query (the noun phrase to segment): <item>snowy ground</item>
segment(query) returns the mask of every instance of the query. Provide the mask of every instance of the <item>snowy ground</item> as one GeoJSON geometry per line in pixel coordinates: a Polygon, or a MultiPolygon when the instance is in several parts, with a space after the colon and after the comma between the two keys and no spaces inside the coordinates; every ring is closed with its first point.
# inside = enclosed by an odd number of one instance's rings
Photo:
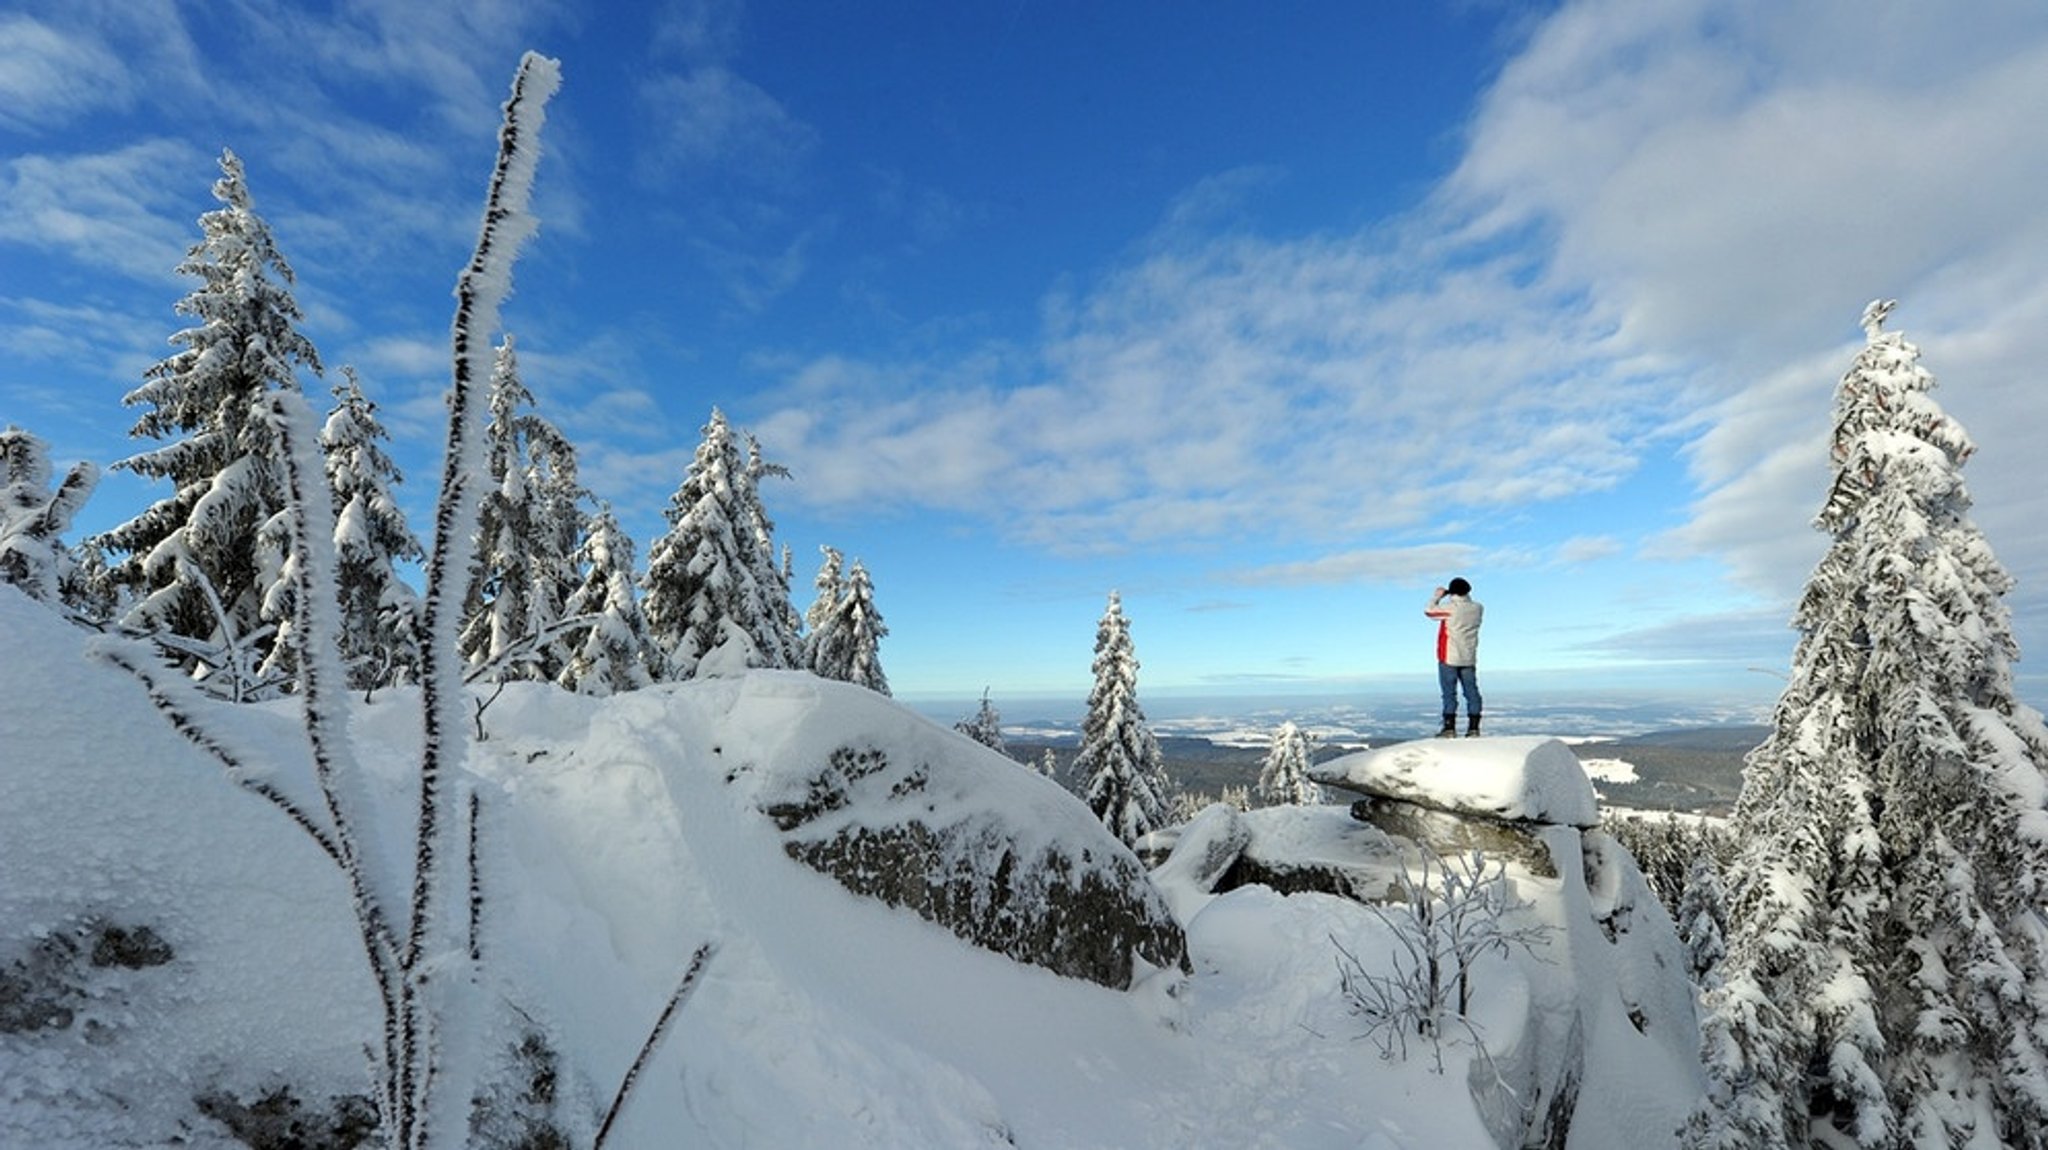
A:
{"type": "MultiPolygon", "coordinates": [[[[632,1147],[1330,1147],[1425,1150],[1493,1145],[1468,1084],[1470,1044],[1450,1048],[1441,1074],[1428,1056],[1386,1061],[1338,990],[1333,938],[1361,956],[1386,952],[1385,925],[1350,900],[1249,887],[1221,896],[1171,891],[1188,933],[1194,974],[1157,973],[1126,993],[1059,977],[976,949],[910,913],[857,897],[783,856],[778,838],[725,777],[732,762],[772,751],[797,723],[897,723],[907,744],[948,746],[961,737],[865,694],[805,689],[793,679],[762,689],[732,681],[658,688],[599,703],[545,687],[514,688],[492,705],[470,761],[497,813],[487,822],[488,956],[503,999],[544,1025],[563,1053],[583,1139],[698,943],[719,943],[708,974],[643,1079],[613,1145],[632,1147]]],[[[0,1036],[0,1147],[233,1146],[189,1101],[213,1085],[248,1092],[285,1081],[311,1096],[367,1089],[362,1059],[378,1017],[340,880],[329,862],[271,806],[231,785],[155,714],[132,679],[85,656],[85,636],[0,585],[0,969],[88,917],[155,927],[177,951],[169,966],[96,972],[74,1026],[0,1036]]],[[[1661,1132],[1689,1105],[1694,1069],[1634,1056],[1624,1039],[1583,1035],[1605,1084],[1572,1146],[1590,1150],[1670,1144],[1661,1132]]],[[[357,713],[354,735],[399,838],[418,697],[393,691],[357,713]]],[[[1537,979],[1568,986],[1581,967],[1530,968],[1500,961],[1474,1009],[1497,1054],[1528,1042],[1520,1021],[1537,979]]],[[[304,756],[292,707],[282,704],[209,713],[224,734],[267,758],[291,786],[304,756]]],[[[1058,788],[1019,769],[1024,802],[1073,804],[1058,788]]]]}

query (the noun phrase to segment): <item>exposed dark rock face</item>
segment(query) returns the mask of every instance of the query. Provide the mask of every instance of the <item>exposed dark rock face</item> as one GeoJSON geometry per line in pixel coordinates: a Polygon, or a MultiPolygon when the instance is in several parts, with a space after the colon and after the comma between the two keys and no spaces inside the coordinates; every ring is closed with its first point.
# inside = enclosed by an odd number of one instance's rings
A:
{"type": "Polygon", "coordinates": [[[369,1142],[379,1127],[373,1104],[363,1095],[344,1095],[331,1100],[324,1108],[309,1106],[285,1086],[277,1086],[248,1103],[224,1091],[207,1092],[193,1099],[199,1111],[228,1129],[233,1139],[255,1150],[352,1150],[369,1142]]]}
{"type": "Polygon", "coordinates": [[[1103,831],[1101,845],[1073,849],[1072,837],[1032,842],[992,810],[941,816],[925,794],[932,768],[927,764],[893,764],[880,749],[840,747],[823,767],[806,777],[802,794],[764,804],[763,811],[785,835],[785,852],[857,893],[912,910],[969,942],[1014,959],[1117,989],[1129,988],[1137,971],[1135,959],[1160,969],[1190,970],[1184,934],[1139,864],[1103,831]]]}
{"type": "Polygon", "coordinates": [[[95,967],[118,967],[128,969],[139,969],[167,964],[174,956],[172,948],[147,924],[130,929],[108,924],[99,930],[92,949],[91,962],[95,967]]]}
{"type": "Polygon", "coordinates": [[[172,949],[150,926],[125,927],[91,918],[82,924],[41,938],[21,957],[0,967],[0,1034],[68,1029],[90,997],[90,968],[142,969],[167,964],[174,956],[172,949]]]}
{"type": "Polygon", "coordinates": [[[1352,803],[1352,816],[1399,838],[1407,839],[1445,857],[1480,849],[1489,858],[1515,862],[1542,878],[1558,876],[1547,845],[1531,831],[1534,824],[1452,813],[1396,799],[1368,797],[1352,803]]]}

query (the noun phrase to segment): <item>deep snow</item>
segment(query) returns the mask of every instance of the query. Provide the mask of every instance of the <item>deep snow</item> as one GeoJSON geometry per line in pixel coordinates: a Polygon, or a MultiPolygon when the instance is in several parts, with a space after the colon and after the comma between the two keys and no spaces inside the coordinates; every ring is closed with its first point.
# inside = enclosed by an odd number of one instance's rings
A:
{"type": "MultiPolygon", "coordinates": [[[[582,1143],[698,943],[717,940],[712,966],[638,1085],[613,1144],[630,1147],[1330,1147],[1425,1150],[1493,1145],[1474,1093],[1471,1042],[1448,1044],[1442,1074],[1424,1054],[1386,1061],[1339,990],[1334,941],[1368,960],[1389,950],[1384,921],[1348,899],[1247,887],[1219,896],[1183,886],[1163,891],[1186,927],[1194,973],[1157,972],[1122,993],[981,952],[912,913],[861,898],[790,860],[732,767],[811,756],[791,732],[849,730],[906,754],[963,760],[986,781],[945,801],[1003,805],[1024,825],[1121,849],[1056,785],[873,693],[796,674],[757,674],[587,699],[544,685],[511,686],[489,709],[467,762],[485,797],[486,955],[498,995],[544,1027],[563,1054],[582,1143]]],[[[97,972],[74,1026],[0,1036],[0,1147],[234,1146],[190,1104],[196,1090],[291,1083],[302,1096],[364,1090],[377,1013],[339,873],[303,833],[170,730],[129,676],[88,656],[88,636],[0,584],[0,971],[44,938],[92,917],[158,929],[177,952],[169,966],[97,972]]],[[[1474,1012],[1495,1063],[1560,1057],[1564,1043],[1584,1042],[1590,1083],[1570,1145],[1585,1150],[1663,1146],[1697,1093],[1697,1068],[1682,1057],[1692,1004],[1656,938],[1634,951],[1558,945],[1539,959],[1488,960],[1474,1012]],[[1581,1004],[1576,1038],[1545,1029],[1572,1000],[1581,1004]],[[1631,1003],[1664,1033],[1646,1041],[1626,1016],[1631,1003]]],[[[388,691],[355,710],[352,729],[391,850],[410,833],[407,781],[418,743],[418,694],[388,691]]],[[[273,767],[278,784],[303,792],[307,764],[293,704],[208,708],[205,723],[273,767]]],[[[1607,885],[1515,875],[1516,891],[1543,920],[1587,922],[1631,897],[1632,866],[1606,866],[1607,885]]],[[[1253,813],[1310,848],[1358,829],[1336,806],[1253,813]]],[[[1438,747],[1433,755],[1511,754],[1504,741],[1438,747]]]]}

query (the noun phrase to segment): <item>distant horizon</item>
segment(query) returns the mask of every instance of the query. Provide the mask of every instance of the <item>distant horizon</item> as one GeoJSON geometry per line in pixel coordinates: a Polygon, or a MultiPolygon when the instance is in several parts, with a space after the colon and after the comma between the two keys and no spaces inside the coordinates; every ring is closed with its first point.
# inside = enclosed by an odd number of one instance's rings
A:
{"type": "MultiPolygon", "coordinates": [[[[1416,737],[1433,729],[1438,706],[1433,679],[1418,679],[1411,687],[1382,682],[1360,690],[1247,691],[1222,689],[1148,692],[1141,686],[1138,699],[1155,734],[1162,737],[1255,738],[1288,721],[1377,737],[1416,737]]],[[[1596,737],[1699,726],[1766,724],[1779,691],[1678,691],[1591,683],[1579,688],[1535,689],[1508,672],[1491,681],[1487,715],[1495,733],[1596,737]]],[[[1008,698],[993,690],[988,697],[1000,716],[1006,737],[1019,730],[1051,735],[1071,735],[1086,715],[1087,691],[1066,695],[1035,692],[1008,698]]],[[[899,703],[948,727],[975,714],[982,696],[901,695],[899,703]]]]}

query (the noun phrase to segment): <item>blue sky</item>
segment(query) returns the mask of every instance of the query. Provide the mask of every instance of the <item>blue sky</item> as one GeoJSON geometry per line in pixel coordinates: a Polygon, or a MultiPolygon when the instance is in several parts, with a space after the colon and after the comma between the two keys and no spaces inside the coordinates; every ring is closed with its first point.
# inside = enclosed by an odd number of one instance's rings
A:
{"type": "MultiPolygon", "coordinates": [[[[122,397],[168,349],[180,276],[224,146],[242,157],[331,377],[353,364],[395,436],[417,528],[432,498],[454,281],[473,244],[499,109],[521,50],[561,60],[534,206],[541,220],[505,314],[541,410],[579,443],[586,478],[646,551],[714,404],[794,472],[766,493],[805,605],[820,543],[864,560],[891,631],[882,654],[898,694],[996,698],[1086,693],[1095,624],[1110,589],[1121,591],[1150,694],[1379,691],[1409,686],[1433,705],[1428,589],[1462,573],[1489,608],[1481,666],[1496,711],[1522,690],[1648,690],[1770,699],[1792,648],[1786,619],[1824,540],[1808,526],[1828,478],[1820,441],[1868,299],[1887,295],[1980,451],[1967,470],[1980,526],[2021,585],[2010,601],[2024,650],[2048,659],[2048,502],[2035,469],[2047,406],[2030,340],[2047,327],[2048,9],[2032,0],[1947,5],[1595,0],[1562,4],[514,3],[173,4],[110,0],[28,0],[0,13],[0,416],[49,440],[58,465],[133,453],[122,397]]],[[[115,473],[85,512],[84,531],[133,515],[152,493],[115,473]]]]}

